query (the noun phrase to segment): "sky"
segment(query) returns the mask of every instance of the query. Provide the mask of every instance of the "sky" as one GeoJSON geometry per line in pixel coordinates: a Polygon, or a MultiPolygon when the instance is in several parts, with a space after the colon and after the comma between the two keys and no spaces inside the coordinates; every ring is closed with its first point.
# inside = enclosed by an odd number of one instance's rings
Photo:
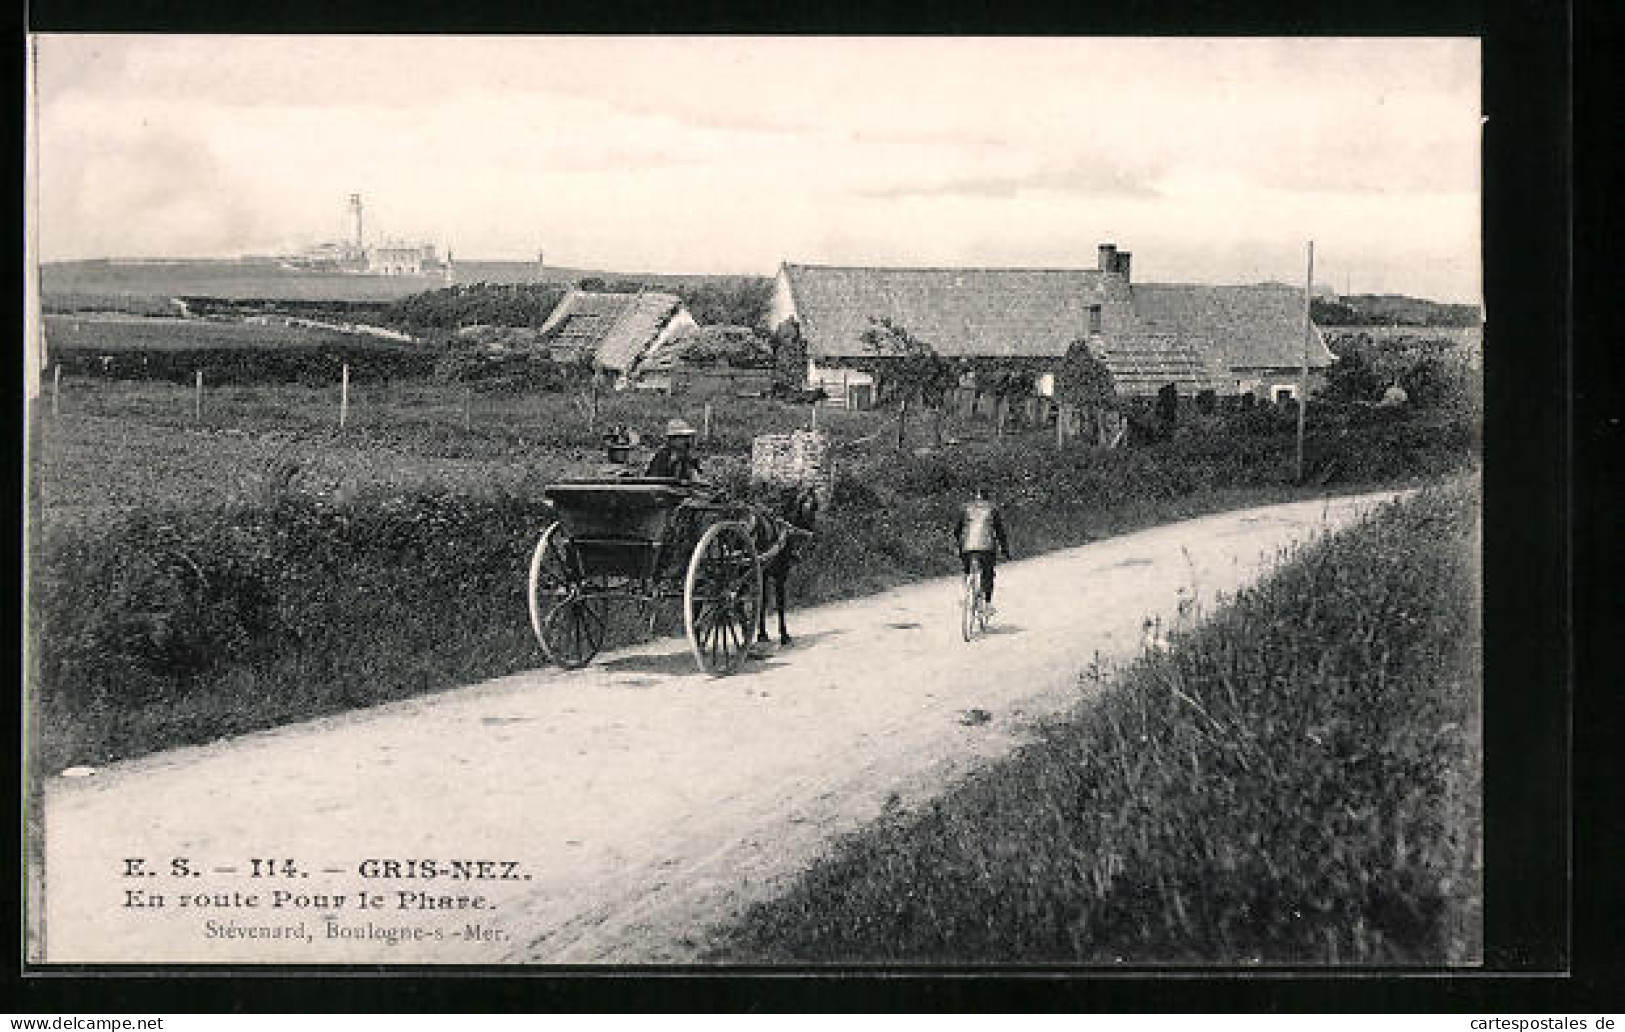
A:
{"type": "Polygon", "coordinates": [[[39,231],[42,257],[207,257],[288,252],[346,235],[348,194],[363,194],[369,244],[392,238],[429,241],[461,258],[527,259],[544,249],[549,264],[621,271],[772,274],[781,261],[861,265],[1092,267],[1101,241],[1133,252],[1135,280],[1171,282],[1303,282],[1306,241],[1315,241],[1316,282],[1342,292],[1397,292],[1474,303],[1481,297],[1479,199],[1482,124],[1476,39],[1332,39],[70,36],[46,35],[38,43],[39,231]]]}

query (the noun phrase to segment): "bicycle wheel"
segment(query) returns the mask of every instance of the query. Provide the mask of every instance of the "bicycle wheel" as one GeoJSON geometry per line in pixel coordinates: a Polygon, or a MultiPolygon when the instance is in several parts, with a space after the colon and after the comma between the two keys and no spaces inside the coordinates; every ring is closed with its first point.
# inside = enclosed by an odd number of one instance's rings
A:
{"type": "Polygon", "coordinates": [[[980,613],[982,593],[980,565],[973,562],[971,570],[965,577],[965,593],[962,602],[962,635],[966,642],[972,641],[977,632],[982,619],[980,613]]]}

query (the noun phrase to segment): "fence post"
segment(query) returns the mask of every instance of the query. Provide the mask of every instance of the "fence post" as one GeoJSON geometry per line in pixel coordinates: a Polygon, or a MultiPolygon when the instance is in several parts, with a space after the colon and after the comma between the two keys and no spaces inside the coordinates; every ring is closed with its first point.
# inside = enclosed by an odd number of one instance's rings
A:
{"type": "Polygon", "coordinates": [[[204,377],[202,369],[196,371],[195,380],[194,421],[201,421],[204,377]]]}
{"type": "Polygon", "coordinates": [[[341,369],[341,401],[339,419],[339,426],[341,430],[346,427],[349,402],[349,372],[348,365],[344,364],[341,369]]]}
{"type": "Polygon", "coordinates": [[[61,367],[60,364],[53,366],[52,409],[52,413],[53,419],[59,415],[59,406],[61,371],[61,367]]]}
{"type": "Polygon", "coordinates": [[[465,430],[471,429],[471,387],[465,385],[463,393],[463,421],[465,430]]]}
{"type": "Polygon", "coordinates": [[[810,429],[817,432],[818,426],[818,406],[816,402],[810,403],[810,429]]]}
{"type": "Polygon", "coordinates": [[[702,440],[709,445],[711,439],[712,413],[712,403],[706,402],[703,409],[702,425],[703,429],[703,435],[702,440]]]}
{"type": "Polygon", "coordinates": [[[1056,447],[1058,451],[1064,449],[1065,433],[1065,406],[1057,404],[1055,413],[1056,417],[1056,447]]]}

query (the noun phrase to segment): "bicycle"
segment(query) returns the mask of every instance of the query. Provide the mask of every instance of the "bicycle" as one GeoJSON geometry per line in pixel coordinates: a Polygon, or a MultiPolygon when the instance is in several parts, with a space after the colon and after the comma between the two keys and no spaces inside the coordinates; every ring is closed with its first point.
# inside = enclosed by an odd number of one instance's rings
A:
{"type": "Polygon", "coordinates": [[[970,642],[979,634],[985,634],[988,628],[989,608],[984,589],[984,566],[979,562],[972,562],[965,578],[965,595],[962,601],[962,633],[965,641],[970,642]]]}

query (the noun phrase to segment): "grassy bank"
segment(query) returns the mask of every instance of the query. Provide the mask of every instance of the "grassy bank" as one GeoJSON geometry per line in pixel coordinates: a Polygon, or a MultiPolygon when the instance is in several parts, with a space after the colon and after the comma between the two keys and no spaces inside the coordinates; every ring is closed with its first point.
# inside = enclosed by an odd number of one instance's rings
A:
{"type": "Polygon", "coordinates": [[[846,840],[778,900],[752,909],[737,926],[716,934],[711,960],[738,962],[1324,963],[1433,964],[1471,962],[1480,952],[1480,752],[1476,487],[1476,482],[1424,494],[1336,537],[1306,548],[1264,584],[1243,594],[1168,654],[1143,661],[1011,758],[977,774],[926,810],[901,814],[846,840]]]}
{"type": "MultiPolygon", "coordinates": [[[[188,427],[151,390],[133,388],[101,397],[107,413],[43,421],[36,439],[37,508],[29,584],[42,768],[95,764],[514,672],[542,662],[529,630],[523,588],[529,552],[550,515],[539,489],[552,479],[592,470],[600,452],[585,443],[584,416],[562,397],[512,399],[512,408],[466,428],[433,392],[394,395],[399,418],[335,432],[297,404],[267,405],[256,391],[242,395],[254,433],[231,433],[223,426],[188,427]]],[[[1188,432],[1158,445],[1112,452],[1052,451],[1043,432],[920,455],[891,452],[876,412],[821,416],[842,447],[836,499],[790,588],[796,606],[855,596],[956,568],[948,533],[956,507],[978,483],[992,487],[1008,508],[1018,554],[1029,555],[1169,520],[1262,502],[1442,475],[1473,461],[1471,428],[1443,431],[1426,417],[1350,427],[1324,419],[1310,440],[1311,469],[1334,471],[1321,486],[1292,484],[1290,426],[1255,418],[1225,434],[1188,432]]],[[[715,413],[712,469],[741,471],[752,434],[796,425],[802,410],[737,398],[715,413]]],[[[667,399],[615,398],[601,415],[649,424],[667,399]]],[[[633,640],[639,631],[628,612],[612,628],[611,645],[633,640]]]]}

